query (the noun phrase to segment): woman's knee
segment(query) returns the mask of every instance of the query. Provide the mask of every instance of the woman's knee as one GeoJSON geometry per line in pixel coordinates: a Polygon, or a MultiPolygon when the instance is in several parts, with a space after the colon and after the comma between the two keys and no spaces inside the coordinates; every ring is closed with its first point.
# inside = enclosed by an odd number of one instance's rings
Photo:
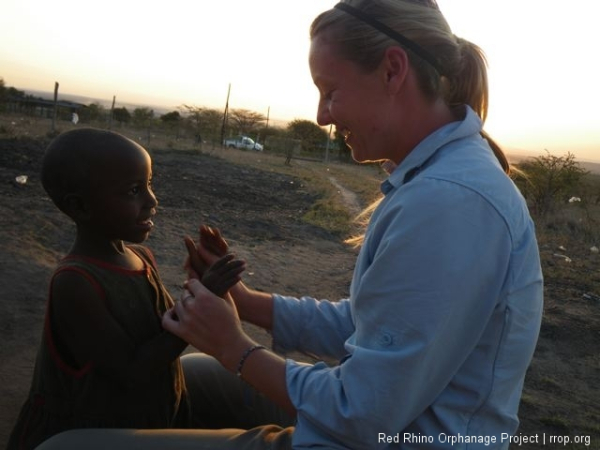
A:
{"type": "Polygon", "coordinates": [[[222,395],[223,392],[227,392],[240,385],[240,380],[233,374],[229,372],[215,359],[207,355],[200,353],[193,353],[185,355],[181,358],[181,362],[184,374],[186,385],[192,402],[202,402],[203,397],[215,395],[222,395]]]}
{"type": "Polygon", "coordinates": [[[83,449],[90,450],[104,450],[108,448],[112,450],[116,450],[128,448],[132,438],[135,434],[136,430],[124,429],[113,429],[109,430],[103,429],[75,429],[62,432],[48,439],[35,448],[38,450],[79,450],[83,449]]]}

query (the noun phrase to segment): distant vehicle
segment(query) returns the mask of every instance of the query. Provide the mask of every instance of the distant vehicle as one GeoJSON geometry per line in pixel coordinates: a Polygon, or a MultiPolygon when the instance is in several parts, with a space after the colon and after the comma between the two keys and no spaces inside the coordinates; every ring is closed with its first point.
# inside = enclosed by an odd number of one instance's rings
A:
{"type": "Polygon", "coordinates": [[[263,145],[255,141],[249,137],[241,135],[224,140],[223,144],[225,147],[241,149],[259,151],[263,151],[263,145]]]}

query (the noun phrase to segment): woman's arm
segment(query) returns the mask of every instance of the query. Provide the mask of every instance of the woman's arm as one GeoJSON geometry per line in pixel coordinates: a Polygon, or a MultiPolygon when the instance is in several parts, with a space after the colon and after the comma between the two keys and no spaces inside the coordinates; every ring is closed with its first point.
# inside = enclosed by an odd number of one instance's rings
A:
{"type": "Polygon", "coordinates": [[[241,281],[234,286],[229,291],[235,303],[239,316],[242,320],[253,324],[270,331],[273,327],[273,319],[274,303],[273,294],[259,291],[249,288],[241,281]]]}

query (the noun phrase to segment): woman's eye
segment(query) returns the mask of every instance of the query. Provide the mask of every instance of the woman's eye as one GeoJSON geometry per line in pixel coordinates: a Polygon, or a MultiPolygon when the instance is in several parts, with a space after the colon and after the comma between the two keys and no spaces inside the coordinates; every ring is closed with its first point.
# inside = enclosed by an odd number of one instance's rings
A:
{"type": "Polygon", "coordinates": [[[136,187],[131,188],[129,192],[132,195],[136,195],[138,194],[140,190],[138,186],[134,186],[136,187]]]}

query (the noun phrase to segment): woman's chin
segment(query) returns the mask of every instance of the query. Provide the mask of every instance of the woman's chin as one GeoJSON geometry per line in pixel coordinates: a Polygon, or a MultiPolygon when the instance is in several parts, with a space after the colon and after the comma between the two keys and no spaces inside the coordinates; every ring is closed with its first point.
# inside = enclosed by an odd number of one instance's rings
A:
{"type": "Polygon", "coordinates": [[[365,153],[360,151],[360,148],[356,147],[351,147],[353,146],[348,145],[351,151],[351,155],[354,160],[355,161],[359,163],[365,162],[366,161],[366,157],[365,153]]]}

